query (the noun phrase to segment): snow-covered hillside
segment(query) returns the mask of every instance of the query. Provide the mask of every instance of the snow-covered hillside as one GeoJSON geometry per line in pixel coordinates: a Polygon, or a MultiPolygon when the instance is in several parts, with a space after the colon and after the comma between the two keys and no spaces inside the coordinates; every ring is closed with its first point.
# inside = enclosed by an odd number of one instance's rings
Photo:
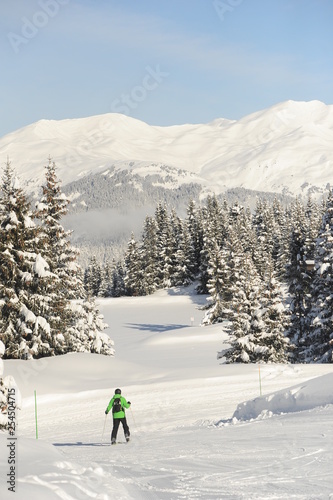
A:
{"type": "Polygon", "coordinates": [[[167,187],[174,188],[185,182],[198,182],[206,189],[219,193],[228,188],[241,187],[261,191],[299,193],[313,187],[322,191],[332,179],[333,143],[333,106],[318,101],[304,102],[287,101],[235,121],[219,119],[207,124],[170,126],[166,127],[152,126],[121,114],[108,114],[80,119],[56,120],[42,120],[3,137],[0,141],[0,155],[4,163],[8,156],[28,189],[32,190],[43,183],[43,165],[50,154],[59,169],[59,176],[65,184],[78,180],[89,174],[106,173],[111,166],[119,169],[130,168],[132,173],[143,176],[157,174],[164,178],[167,187]]]}
{"type": "MultiPolygon", "coordinates": [[[[32,498],[39,500],[49,499],[150,500],[206,499],[233,500],[316,500],[333,498],[332,462],[333,458],[333,365],[261,365],[260,378],[258,365],[222,365],[216,356],[226,338],[221,325],[199,326],[204,312],[199,309],[206,297],[194,295],[192,288],[165,290],[146,297],[107,299],[100,300],[101,309],[110,327],[110,335],[115,342],[116,355],[112,358],[78,353],[59,357],[29,361],[5,360],[5,374],[14,376],[22,393],[22,410],[18,412],[18,424],[16,493],[8,492],[6,483],[8,442],[6,434],[0,434],[0,495],[2,500],[32,498]],[[110,447],[110,416],[105,417],[104,411],[117,386],[132,403],[132,409],[126,412],[132,437],[128,444],[110,447]],[[37,390],[39,440],[35,440],[34,391],[37,390]]],[[[121,428],[117,440],[124,441],[121,428]]]]}

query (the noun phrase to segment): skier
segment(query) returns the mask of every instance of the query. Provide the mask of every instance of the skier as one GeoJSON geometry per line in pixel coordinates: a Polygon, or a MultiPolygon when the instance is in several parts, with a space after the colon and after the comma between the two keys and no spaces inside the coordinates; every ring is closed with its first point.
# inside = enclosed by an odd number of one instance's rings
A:
{"type": "Polygon", "coordinates": [[[121,389],[116,389],[114,395],[110,401],[105,413],[107,415],[112,407],[113,419],[113,427],[111,435],[111,443],[112,445],[116,444],[116,439],[119,426],[121,421],[123,428],[125,437],[127,442],[130,440],[130,431],[126,419],[125,412],[125,408],[129,408],[131,404],[129,400],[128,403],[125,398],[121,394],[121,389]]]}

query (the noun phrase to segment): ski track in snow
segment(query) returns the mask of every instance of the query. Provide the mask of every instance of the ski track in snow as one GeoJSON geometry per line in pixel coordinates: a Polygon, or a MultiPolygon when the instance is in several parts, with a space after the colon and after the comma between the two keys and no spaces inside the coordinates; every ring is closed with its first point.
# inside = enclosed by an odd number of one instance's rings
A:
{"type": "MultiPolygon", "coordinates": [[[[94,355],[76,354],[49,359],[46,363],[5,361],[5,374],[13,374],[21,387],[23,402],[18,417],[18,477],[16,494],[8,492],[1,472],[0,499],[71,500],[75,499],[162,500],[195,499],[258,500],[293,499],[302,500],[333,499],[332,461],[333,457],[333,405],[327,402],[332,389],[322,390],[324,404],[315,403],[309,410],[278,414],[269,410],[275,395],[297,393],[293,386],[301,387],[299,399],[320,392],[315,382],[309,385],[307,381],[326,374],[333,374],[333,367],[329,365],[260,365],[264,396],[256,403],[259,393],[258,365],[221,365],[215,355],[221,348],[223,337],[222,326],[200,327],[202,297],[164,291],[145,298],[100,300],[101,310],[110,326],[110,336],[115,342],[116,356],[112,358],[94,355]],[[125,443],[121,426],[118,435],[119,444],[110,447],[111,415],[105,418],[104,411],[117,386],[132,403],[132,409],[126,412],[131,432],[131,443],[125,443]],[[255,418],[246,417],[241,421],[232,417],[238,405],[246,401],[259,408],[266,402],[268,408],[255,418]],[[38,441],[33,439],[35,430],[33,389],[38,393],[38,441]]],[[[1,452],[0,471],[7,470],[6,453],[1,452]]],[[[6,435],[0,437],[1,448],[5,445],[6,435]]]]}

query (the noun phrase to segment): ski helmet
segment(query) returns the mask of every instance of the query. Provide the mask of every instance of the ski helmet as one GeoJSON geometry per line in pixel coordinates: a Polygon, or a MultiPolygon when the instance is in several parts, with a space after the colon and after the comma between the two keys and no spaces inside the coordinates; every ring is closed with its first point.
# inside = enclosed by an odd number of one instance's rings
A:
{"type": "Polygon", "coordinates": [[[121,388],[120,390],[119,388],[115,390],[115,394],[121,394],[121,388]]]}

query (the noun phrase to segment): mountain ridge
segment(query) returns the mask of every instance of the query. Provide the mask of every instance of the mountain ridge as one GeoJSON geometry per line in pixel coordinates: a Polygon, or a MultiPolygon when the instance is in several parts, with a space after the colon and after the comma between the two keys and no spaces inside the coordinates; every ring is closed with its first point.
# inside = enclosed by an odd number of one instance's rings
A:
{"type": "MultiPolygon", "coordinates": [[[[132,162],[132,171],[144,176],[154,163],[156,171],[159,165],[168,166],[175,171],[187,171],[189,179],[202,185],[204,192],[222,193],[228,189],[237,187],[262,191],[294,194],[305,194],[309,191],[322,193],[330,182],[333,158],[333,105],[327,105],[319,101],[293,101],[289,100],[246,116],[238,120],[218,118],[206,124],[187,124],[162,127],[148,124],[137,119],[116,113],[110,113],[82,118],[59,120],[40,120],[0,138],[0,155],[3,163],[9,158],[18,176],[30,192],[36,191],[44,181],[44,166],[49,156],[56,162],[59,174],[64,186],[87,175],[96,174],[112,166],[120,168],[132,162]]],[[[185,181],[179,176],[179,184],[185,181]]]]}

